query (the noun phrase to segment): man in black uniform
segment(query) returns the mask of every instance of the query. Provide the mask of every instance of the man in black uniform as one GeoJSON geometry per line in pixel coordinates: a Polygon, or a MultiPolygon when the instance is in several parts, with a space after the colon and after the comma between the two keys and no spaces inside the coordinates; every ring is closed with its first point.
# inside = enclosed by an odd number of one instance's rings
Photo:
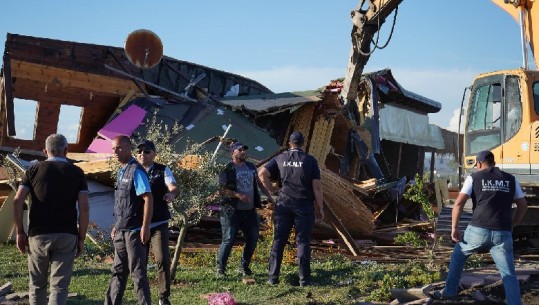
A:
{"type": "Polygon", "coordinates": [[[158,275],[159,305],[170,305],[170,277],[171,259],[169,249],[169,232],[168,223],[171,217],[168,205],[178,195],[179,191],[176,181],[170,168],[166,165],[154,162],[157,155],[155,145],[152,141],[146,140],[137,145],[137,159],[147,172],[154,200],[153,214],[150,226],[150,243],[147,244],[149,255],[150,245],[157,265],[158,275]]]}
{"type": "Polygon", "coordinates": [[[274,214],[274,239],[270,255],[268,283],[273,285],[278,283],[284,248],[288,240],[292,227],[294,227],[296,234],[297,255],[299,263],[299,286],[306,286],[311,285],[311,275],[310,262],[311,254],[310,239],[315,217],[321,220],[324,216],[323,209],[323,195],[320,177],[320,170],[316,159],[303,151],[304,139],[302,133],[296,131],[291,134],[289,141],[290,149],[278,155],[261,168],[258,174],[260,179],[266,188],[271,191],[273,187],[270,180],[280,179],[282,186],[279,192],[274,214]]]}
{"type": "Polygon", "coordinates": [[[457,243],[452,254],[445,289],[441,291],[434,291],[434,298],[450,298],[456,296],[464,265],[468,257],[472,254],[480,251],[489,250],[494,261],[500,273],[504,285],[507,304],[512,305],[522,305],[520,298],[520,287],[516,277],[513,254],[512,228],[521,221],[527,209],[527,203],[519,183],[515,177],[495,167],[494,155],[489,151],[481,151],[476,157],[476,164],[478,171],[467,177],[458,197],[454,203],[452,215],[452,228],[451,237],[453,241],[457,243]],[[476,205],[470,223],[462,237],[459,227],[459,221],[464,206],[469,197],[475,197],[476,205]],[[517,209],[513,215],[512,211],[512,202],[516,203],[517,209]]]}

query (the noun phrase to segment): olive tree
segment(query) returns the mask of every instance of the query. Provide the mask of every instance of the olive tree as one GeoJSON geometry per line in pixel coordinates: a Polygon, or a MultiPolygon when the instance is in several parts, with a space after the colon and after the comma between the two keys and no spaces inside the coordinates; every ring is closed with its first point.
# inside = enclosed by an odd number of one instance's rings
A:
{"type": "Polygon", "coordinates": [[[219,199],[218,191],[219,187],[217,176],[223,165],[215,163],[208,152],[204,152],[200,144],[188,141],[186,148],[182,151],[176,151],[175,144],[182,139],[172,142],[183,128],[177,122],[172,126],[163,123],[163,121],[159,121],[156,112],[147,122],[145,135],[138,135],[138,140],[144,139],[153,141],[156,146],[157,155],[156,162],[169,166],[175,176],[179,189],[179,195],[168,205],[172,215],[172,224],[180,227],[180,234],[177,241],[171,269],[171,277],[174,278],[187,228],[198,223],[203,215],[208,213],[207,205],[219,199]]]}

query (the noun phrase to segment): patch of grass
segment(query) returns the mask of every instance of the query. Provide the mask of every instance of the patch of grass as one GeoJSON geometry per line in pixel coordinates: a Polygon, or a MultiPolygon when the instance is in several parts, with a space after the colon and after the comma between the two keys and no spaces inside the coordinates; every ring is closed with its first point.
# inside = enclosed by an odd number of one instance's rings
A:
{"type": "MultiPolygon", "coordinates": [[[[266,238],[260,245],[252,265],[253,277],[257,283],[253,285],[246,285],[241,282],[242,278],[236,270],[240,260],[241,248],[234,248],[229,263],[229,269],[225,278],[217,278],[215,274],[215,260],[216,250],[199,253],[182,253],[180,267],[172,287],[171,300],[173,304],[208,304],[200,295],[219,292],[230,292],[239,304],[293,305],[298,304],[354,304],[362,300],[388,300],[390,288],[415,287],[439,280],[439,273],[430,270],[421,263],[413,262],[407,264],[393,265],[377,264],[373,262],[355,263],[341,255],[333,255],[324,259],[316,259],[311,263],[313,280],[320,285],[302,288],[298,286],[297,267],[296,262],[283,264],[281,274],[281,283],[274,286],[267,285],[267,261],[271,238],[266,238]]],[[[93,305],[102,304],[111,274],[110,264],[84,257],[76,260],[70,291],[77,293],[78,297],[69,299],[68,304],[88,304],[93,305]]],[[[0,244],[0,284],[11,281],[16,292],[28,291],[28,281],[26,257],[18,253],[14,244],[0,244]]],[[[157,278],[155,268],[150,268],[149,274],[153,300],[157,301],[157,278]]],[[[136,304],[132,283],[129,279],[124,298],[124,304],[136,304]]],[[[291,246],[289,252],[296,252],[291,246]]]]}

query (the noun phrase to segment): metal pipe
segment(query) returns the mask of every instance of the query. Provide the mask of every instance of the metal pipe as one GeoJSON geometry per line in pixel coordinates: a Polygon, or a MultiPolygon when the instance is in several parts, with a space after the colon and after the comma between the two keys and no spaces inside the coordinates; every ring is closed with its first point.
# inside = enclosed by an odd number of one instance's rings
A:
{"type": "MultiPolygon", "coordinates": [[[[221,142],[220,140],[211,158],[212,162],[215,159],[216,155],[220,148],[222,144],[222,140],[221,142]]],[[[225,132],[222,137],[222,139],[226,138],[226,136],[232,126],[232,124],[229,124],[225,132]]]]}
{"type": "Polygon", "coordinates": [[[524,19],[525,21],[525,15],[524,17],[525,12],[525,8],[521,6],[520,9],[519,20],[520,18],[521,36],[522,49],[523,61],[523,66],[526,71],[528,68],[528,55],[526,43],[525,26],[524,19]]]}

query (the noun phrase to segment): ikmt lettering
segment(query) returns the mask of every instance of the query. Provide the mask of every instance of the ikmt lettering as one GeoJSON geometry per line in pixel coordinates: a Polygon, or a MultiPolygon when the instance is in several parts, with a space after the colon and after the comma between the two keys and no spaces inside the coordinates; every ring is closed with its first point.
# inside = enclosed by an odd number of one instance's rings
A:
{"type": "Polygon", "coordinates": [[[283,167],[302,167],[303,162],[299,161],[284,161],[283,163],[283,167]]]}

